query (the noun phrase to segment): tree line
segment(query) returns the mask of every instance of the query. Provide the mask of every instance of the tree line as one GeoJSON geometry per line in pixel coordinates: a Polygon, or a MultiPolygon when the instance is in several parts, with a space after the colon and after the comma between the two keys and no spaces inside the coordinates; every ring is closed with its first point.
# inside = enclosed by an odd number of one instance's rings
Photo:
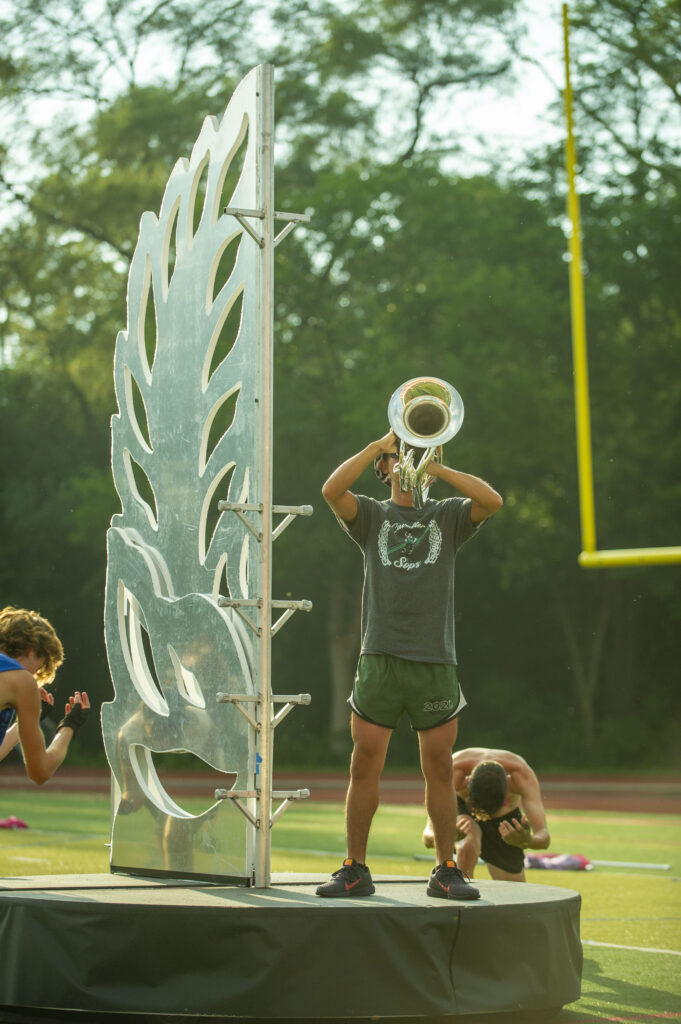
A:
{"type": "MultiPolygon", "coordinates": [[[[565,230],[565,176],[561,147],[539,143],[510,164],[487,139],[487,169],[470,172],[469,142],[458,134],[455,114],[445,123],[433,115],[439,104],[485,84],[507,89],[521,66],[524,5],[506,0],[374,0],[338,7],[325,1],[249,3],[105,4],[97,18],[82,0],[61,0],[48,6],[20,0],[0,22],[0,101],[9,130],[0,154],[4,209],[0,253],[0,468],[2,472],[0,601],[38,608],[56,624],[68,652],[59,689],[87,688],[97,703],[112,698],[102,626],[106,529],[118,506],[109,464],[113,347],[125,317],[125,285],[141,212],[157,209],[174,160],[188,153],[206,114],[218,114],[244,72],[264,59],[276,65],[276,200],[278,208],[309,212],[311,223],[293,233],[276,252],[274,473],[277,502],[315,505],[315,515],[292,526],[275,545],[274,590],[313,599],[311,616],[296,616],[274,640],[273,685],[278,692],[311,692],[313,705],[290,716],[277,732],[278,760],[323,764],[346,757],[347,697],[358,647],[361,558],[322,505],[320,485],[337,464],[387,430],[387,398],[408,377],[429,373],[451,381],[465,399],[465,426],[445,450],[447,463],[486,478],[505,496],[505,506],[457,563],[457,647],[468,708],[460,724],[461,743],[509,746],[549,768],[670,768],[679,748],[679,592],[677,567],[581,570],[565,230]],[[38,101],[59,106],[44,128],[27,118],[38,101]]],[[[679,90],[681,15],[672,0],[583,0],[572,5],[573,67],[583,226],[599,547],[678,544],[681,381],[679,90]]],[[[392,763],[414,758],[409,730],[399,730],[392,763]]],[[[368,474],[361,488],[382,497],[382,486],[368,474]]],[[[88,737],[93,757],[100,742],[93,729],[88,737]]]]}

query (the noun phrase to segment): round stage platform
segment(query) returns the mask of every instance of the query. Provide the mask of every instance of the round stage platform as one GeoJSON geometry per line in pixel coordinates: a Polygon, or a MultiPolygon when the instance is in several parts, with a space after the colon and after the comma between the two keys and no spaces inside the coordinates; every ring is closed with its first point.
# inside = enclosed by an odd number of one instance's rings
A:
{"type": "Polygon", "coordinates": [[[582,959],[579,931],[580,895],[554,886],[475,880],[482,897],[473,903],[428,898],[427,880],[376,876],[376,896],[365,898],[323,899],[315,896],[315,886],[325,879],[304,875],[276,875],[268,889],[113,875],[0,878],[0,1002],[6,1010],[28,1009],[133,1015],[153,1014],[271,1019],[323,1020],[360,1018],[456,1016],[551,1009],[579,999],[582,959]]]}

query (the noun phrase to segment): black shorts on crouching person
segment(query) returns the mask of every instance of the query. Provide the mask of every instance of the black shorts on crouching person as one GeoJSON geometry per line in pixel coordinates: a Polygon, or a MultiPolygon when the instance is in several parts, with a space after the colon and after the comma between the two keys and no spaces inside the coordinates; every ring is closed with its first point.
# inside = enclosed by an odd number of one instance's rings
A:
{"type": "MultiPolygon", "coordinates": [[[[482,831],[481,849],[480,856],[483,861],[511,874],[520,874],[524,868],[524,850],[507,844],[499,833],[499,824],[503,821],[522,821],[520,809],[516,808],[507,814],[487,821],[475,821],[482,831]]],[[[457,803],[458,813],[472,816],[467,804],[461,797],[457,797],[457,803]]]]}

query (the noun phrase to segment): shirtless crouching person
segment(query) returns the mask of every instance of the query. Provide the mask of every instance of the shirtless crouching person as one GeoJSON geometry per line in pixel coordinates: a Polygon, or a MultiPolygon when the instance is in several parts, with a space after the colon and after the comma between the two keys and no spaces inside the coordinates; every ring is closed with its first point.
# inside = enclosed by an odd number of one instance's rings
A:
{"type": "MultiPolygon", "coordinates": [[[[490,875],[494,880],[524,881],[524,849],[548,849],[550,840],[539,782],[535,773],[522,757],[510,751],[485,748],[466,748],[453,754],[453,784],[458,800],[456,860],[462,871],[472,879],[479,857],[485,861],[490,875]]],[[[432,826],[429,819],[423,833],[424,846],[433,848],[432,826]]]]}

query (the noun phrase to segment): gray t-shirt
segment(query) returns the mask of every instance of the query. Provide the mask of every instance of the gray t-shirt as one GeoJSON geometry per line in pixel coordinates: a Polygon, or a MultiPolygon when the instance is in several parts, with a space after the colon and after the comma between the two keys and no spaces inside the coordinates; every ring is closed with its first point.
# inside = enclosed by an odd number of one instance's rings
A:
{"type": "Polygon", "coordinates": [[[362,653],[383,653],[418,661],[456,664],[454,620],[454,564],[457,551],[478,529],[470,520],[471,499],[458,497],[426,501],[422,510],[396,505],[391,500],[381,501],[362,495],[356,495],[359,510],[355,521],[349,525],[339,518],[340,524],[361,549],[364,556],[364,585],[362,603],[362,653]]]}

